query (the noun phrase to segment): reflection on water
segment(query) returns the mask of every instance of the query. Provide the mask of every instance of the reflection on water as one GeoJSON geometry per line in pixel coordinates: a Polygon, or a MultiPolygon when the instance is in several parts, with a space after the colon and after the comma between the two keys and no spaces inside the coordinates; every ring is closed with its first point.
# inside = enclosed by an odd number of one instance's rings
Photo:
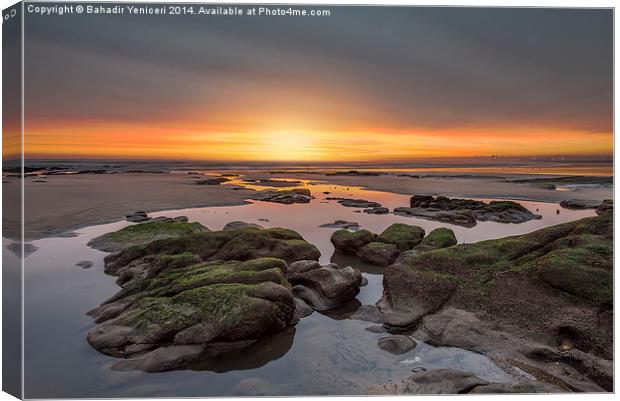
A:
{"type": "MultiPolygon", "coordinates": [[[[219,230],[228,222],[237,220],[255,223],[268,227],[282,226],[296,230],[322,251],[321,262],[353,265],[361,270],[368,281],[355,301],[340,310],[313,314],[303,319],[295,328],[263,340],[249,349],[195,365],[185,370],[159,373],[127,372],[110,369],[117,359],[100,354],[86,343],[86,334],[94,325],[85,313],[119,290],[113,279],[103,273],[103,253],[85,246],[92,237],[130,225],[125,221],[81,229],[74,238],[48,238],[32,242],[37,250],[26,257],[25,292],[25,384],[27,397],[216,396],[230,395],[241,380],[255,377],[271,384],[278,395],[365,394],[368,386],[407,377],[415,367],[433,368],[450,367],[473,371],[481,377],[494,381],[510,381],[509,377],[485,356],[453,348],[435,348],[421,343],[413,350],[403,355],[395,356],[377,348],[377,340],[386,334],[365,330],[377,323],[350,319],[360,305],[373,305],[382,294],[382,269],[362,263],[355,258],[335,254],[329,239],[334,229],[318,227],[338,219],[358,222],[362,228],[378,233],[396,221],[420,225],[428,231],[441,226],[453,228],[459,242],[470,242],[529,232],[539,228],[592,215],[593,211],[567,211],[552,203],[520,202],[544,218],[518,225],[482,222],[472,229],[436,222],[392,215],[369,215],[324,199],[329,196],[362,198],[379,202],[390,208],[408,205],[408,196],[324,184],[312,185],[306,182],[315,197],[310,204],[285,205],[261,202],[231,207],[202,208],[152,213],[154,217],[187,215],[191,221],[198,221],[213,230],[219,230]],[[93,268],[82,269],[74,265],[82,261],[93,261],[93,268]]],[[[9,246],[12,241],[4,240],[3,246],[9,246]]]]}

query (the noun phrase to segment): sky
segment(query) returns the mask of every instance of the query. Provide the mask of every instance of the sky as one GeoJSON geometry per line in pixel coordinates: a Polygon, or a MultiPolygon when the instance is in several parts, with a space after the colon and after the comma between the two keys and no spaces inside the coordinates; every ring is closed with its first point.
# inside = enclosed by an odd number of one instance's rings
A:
{"type": "Polygon", "coordinates": [[[67,15],[58,17],[28,15],[25,24],[25,148],[28,157],[65,158],[72,157],[274,161],[384,161],[435,157],[581,155],[612,155],[613,72],[612,68],[612,12],[608,10],[366,7],[330,7],[330,17],[114,16],[67,15]]]}

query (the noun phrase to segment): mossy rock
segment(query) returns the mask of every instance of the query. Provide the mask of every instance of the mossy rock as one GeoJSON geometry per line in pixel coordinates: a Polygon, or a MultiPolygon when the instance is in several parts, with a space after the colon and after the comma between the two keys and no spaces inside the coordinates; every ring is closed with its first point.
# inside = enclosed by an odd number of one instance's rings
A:
{"type": "MultiPolygon", "coordinates": [[[[459,244],[439,249],[423,251],[423,249],[439,231],[431,236],[427,243],[423,242],[411,252],[407,252],[385,271],[386,298],[392,301],[392,305],[385,308],[393,315],[404,321],[411,323],[420,317],[420,309],[416,305],[427,302],[424,293],[427,283],[419,278],[431,275],[445,282],[453,283],[457,290],[446,287],[445,297],[439,297],[442,288],[436,295],[445,302],[449,299],[460,307],[466,304],[493,309],[499,303],[504,309],[514,305],[517,309],[523,307],[528,310],[512,312],[516,316],[520,314],[541,331],[548,323],[544,320],[557,314],[557,308],[585,308],[594,311],[607,308],[613,303],[613,217],[608,212],[597,217],[587,218],[546,228],[527,234],[469,244],[459,244]],[[522,292],[507,293],[503,288],[522,288],[522,292]],[[459,295],[453,300],[449,297],[453,294],[459,295]]],[[[453,240],[437,241],[441,245],[454,244],[453,240]]],[[[579,324],[588,325],[588,321],[584,320],[579,324]]]]}
{"type": "Polygon", "coordinates": [[[361,230],[353,232],[343,229],[334,232],[330,239],[336,250],[345,254],[355,255],[363,246],[371,242],[375,241],[375,235],[367,230],[361,230]]]}
{"type": "Polygon", "coordinates": [[[384,230],[378,237],[378,241],[396,245],[401,252],[409,250],[420,243],[423,240],[425,233],[424,229],[418,226],[409,225],[400,223],[395,223],[384,230]]]}
{"type": "Polygon", "coordinates": [[[380,242],[370,242],[358,250],[357,256],[364,261],[371,264],[381,266],[388,266],[396,259],[399,254],[399,252],[397,245],[380,242]]]}
{"type": "Polygon", "coordinates": [[[423,239],[420,243],[415,249],[420,252],[424,252],[436,249],[446,248],[457,244],[457,241],[453,231],[448,228],[441,227],[433,230],[427,235],[423,239]]]}
{"type": "Polygon", "coordinates": [[[88,245],[96,249],[106,252],[116,252],[133,246],[146,244],[156,240],[170,238],[179,237],[195,233],[208,232],[209,230],[198,222],[166,221],[152,221],[129,226],[115,232],[105,234],[89,241],[88,245]]]}

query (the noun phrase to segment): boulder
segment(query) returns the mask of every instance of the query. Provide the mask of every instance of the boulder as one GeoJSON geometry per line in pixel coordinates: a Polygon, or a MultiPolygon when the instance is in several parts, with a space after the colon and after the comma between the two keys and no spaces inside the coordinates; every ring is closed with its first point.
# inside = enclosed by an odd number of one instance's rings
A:
{"type": "Polygon", "coordinates": [[[387,214],[389,213],[389,209],[384,207],[373,207],[371,208],[367,208],[363,210],[364,213],[371,214],[387,214]]]}
{"type": "Polygon", "coordinates": [[[223,228],[223,230],[236,230],[240,229],[251,228],[262,229],[263,227],[257,224],[244,222],[240,221],[234,221],[226,224],[223,228]]]}
{"type": "Polygon", "coordinates": [[[395,223],[386,228],[378,237],[378,241],[380,241],[389,244],[393,244],[397,246],[399,251],[404,251],[412,249],[412,248],[423,240],[425,233],[424,229],[418,226],[409,225],[400,223],[395,223]]]}
{"type": "Polygon", "coordinates": [[[305,188],[297,188],[290,190],[268,190],[259,191],[251,195],[250,199],[285,204],[304,203],[308,203],[311,201],[312,197],[309,189],[305,188]]]}
{"type": "Polygon", "coordinates": [[[571,199],[569,200],[564,200],[560,202],[560,206],[567,209],[579,210],[588,209],[595,209],[599,208],[602,204],[602,202],[595,200],[571,199]]]}
{"type": "Polygon", "coordinates": [[[427,235],[421,241],[415,248],[418,252],[426,252],[432,250],[450,247],[457,244],[457,241],[453,231],[448,228],[441,227],[433,230],[427,235]]]}
{"type": "Polygon", "coordinates": [[[330,239],[336,250],[344,254],[355,255],[364,245],[375,241],[375,235],[369,231],[365,230],[360,230],[355,232],[351,232],[346,230],[338,230],[333,233],[330,239]]]}
{"type": "Polygon", "coordinates": [[[359,292],[362,278],[360,271],[349,266],[342,268],[338,268],[333,265],[328,265],[298,273],[289,273],[288,280],[293,286],[293,294],[315,309],[320,311],[327,310],[346,304],[355,298],[359,292]]]}
{"type": "Polygon", "coordinates": [[[155,240],[179,237],[195,233],[199,233],[208,232],[208,229],[197,222],[190,223],[171,219],[167,221],[151,221],[126,227],[118,231],[102,235],[94,238],[88,242],[88,246],[106,252],[116,252],[133,246],[146,244],[155,240]]]}
{"type": "Polygon", "coordinates": [[[382,266],[388,266],[396,259],[399,253],[398,247],[396,245],[382,242],[370,242],[360,248],[356,255],[365,262],[375,265],[382,266]]]}

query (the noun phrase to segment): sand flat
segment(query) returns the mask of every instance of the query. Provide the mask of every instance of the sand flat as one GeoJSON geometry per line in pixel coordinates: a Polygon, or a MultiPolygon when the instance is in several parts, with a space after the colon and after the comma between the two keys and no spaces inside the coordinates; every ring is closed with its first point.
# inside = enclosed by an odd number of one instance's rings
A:
{"type": "MultiPolygon", "coordinates": [[[[233,190],[231,185],[195,185],[196,178],[186,174],[162,173],[122,173],[110,174],[51,175],[45,178],[45,182],[35,182],[36,178],[30,177],[25,180],[25,208],[26,240],[30,240],[63,233],[85,226],[122,220],[126,214],[139,210],[149,212],[170,209],[215,206],[242,205],[253,191],[249,189],[233,190]]],[[[613,187],[589,187],[574,191],[564,191],[548,190],[525,184],[512,183],[492,178],[465,178],[427,177],[421,178],[399,177],[395,175],[367,176],[328,176],[321,174],[286,173],[269,175],[274,179],[304,180],[319,181],[348,186],[357,186],[375,190],[403,194],[420,194],[443,195],[452,197],[493,198],[555,202],[572,198],[599,200],[613,198],[613,187]]],[[[10,210],[5,215],[5,235],[16,239],[18,231],[15,226],[16,221],[9,218],[18,211],[10,210]]],[[[5,196],[19,190],[19,179],[10,178],[3,185],[5,196]]],[[[247,177],[251,178],[253,174],[248,172],[247,177]]]]}

